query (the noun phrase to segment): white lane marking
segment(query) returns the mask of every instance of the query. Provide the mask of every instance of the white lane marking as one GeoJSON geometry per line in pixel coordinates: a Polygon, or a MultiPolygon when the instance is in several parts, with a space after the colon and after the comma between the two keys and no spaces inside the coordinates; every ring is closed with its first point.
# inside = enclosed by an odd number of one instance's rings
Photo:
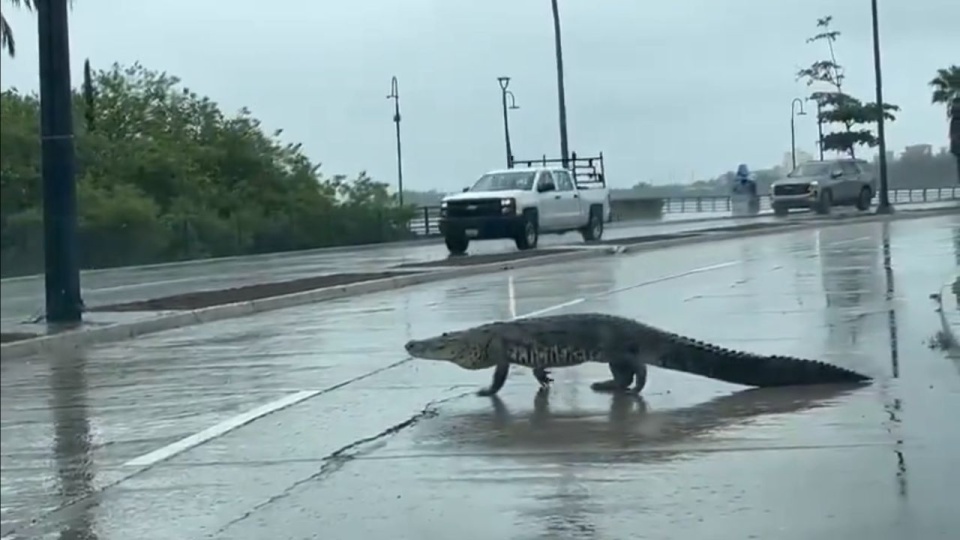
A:
{"type": "Polygon", "coordinates": [[[687,276],[729,267],[740,264],[742,261],[731,261],[693,269],[683,272],[653,279],[610,290],[604,293],[601,293],[595,296],[600,297],[607,296],[630,290],[687,276]]]}
{"type": "Polygon", "coordinates": [[[318,394],[319,390],[296,392],[226,420],[208,428],[170,444],[126,462],[124,466],[135,467],[150,466],[210,440],[223,435],[239,427],[278,410],[301,402],[318,394]]]}
{"type": "Polygon", "coordinates": [[[508,276],[508,306],[509,312],[511,319],[516,319],[517,317],[516,295],[515,290],[514,280],[514,276],[512,274],[508,276]]]}
{"type": "Polygon", "coordinates": [[[405,359],[347,380],[326,388],[317,390],[306,390],[293,393],[236,416],[229,418],[215,425],[146,454],[142,455],[124,463],[124,467],[140,467],[145,468],[170,458],[178,454],[203,444],[263,417],[283,409],[297,404],[322,394],[341,388],[350,384],[373,376],[408,362],[412,358],[405,359]]]}
{"type": "MultiPolygon", "coordinates": [[[[298,391],[236,416],[227,419],[208,428],[124,463],[125,467],[148,467],[217,438],[272,413],[297,404],[327,392],[395,367],[410,360],[406,359],[323,390],[298,391]]],[[[515,320],[538,316],[585,302],[588,298],[582,297],[553,305],[521,315],[516,315],[516,290],[512,276],[508,282],[508,296],[511,317],[515,320]]],[[[727,267],[738,264],[738,260],[695,269],[615,289],[589,298],[600,297],[644,286],[694,274],[727,267]]]]}

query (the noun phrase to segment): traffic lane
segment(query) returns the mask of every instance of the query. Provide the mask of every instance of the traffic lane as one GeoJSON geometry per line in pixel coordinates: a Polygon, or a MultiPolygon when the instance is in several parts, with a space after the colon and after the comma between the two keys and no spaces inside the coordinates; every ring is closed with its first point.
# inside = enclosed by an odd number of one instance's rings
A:
{"type": "MultiPolygon", "coordinates": [[[[556,371],[555,390],[541,396],[526,369],[507,383],[501,401],[468,397],[440,405],[437,416],[418,423],[382,444],[359,448],[338,474],[306,476],[235,517],[214,538],[312,538],[321,523],[325,534],[341,537],[441,538],[454,526],[464,538],[624,538],[641,530],[647,538],[697,537],[806,539],[820,534],[843,538],[950,538],[958,524],[952,497],[958,479],[960,431],[951,414],[960,404],[960,379],[943,357],[922,345],[925,334],[936,322],[932,311],[900,309],[927,304],[923,286],[907,285],[889,302],[862,293],[875,286],[877,257],[883,267],[883,232],[865,228],[797,239],[772,249],[795,258],[756,257],[755,279],[743,280],[734,270],[621,293],[616,304],[598,298],[573,309],[616,311],[742,349],[826,359],[870,372],[879,379],[873,387],[842,391],[820,387],[736,392],[736,386],[653,368],[642,404],[600,395],[586,389],[588,382],[607,376],[601,365],[556,371]],[[686,315],[674,316],[662,308],[672,298],[690,303],[686,315]],[[895,317],[916,323],[897,326],[896,346],[890,347],[890,309],[895,317]],[[889,368],[894,354],[910,360],[898,373],[889,368]],[[779,310],[756,318],[754,300],[779,310]],[[860,282],[846,279],[852,269],[862,272],[860,282]],[[869,243],[862,234],[877,236],[881,243],[869,243]],[[806,298],[803,310],[794,305],[797,297],[806,298]],[[839,302],[856,294],[860,302],[839,302]],[[787,279],[777,275],[781,264],[787,279]]],[[[906,228],[889,231],[892,272],[914,285],[933,273],[917,271],[929,267],[950,268],[952,255],[941,249],[948,237],[916,237],[906,228]]],[[[232,436],[275,441],[287,429],[335,412],[310,402],[276,419],[278,426],[259,425],[232,436]]],[[[301,449],[271,454],[276,462],[322,460],[301,449]]],[[[192,452],[176,465],[212,464],[212,456],[192,452]]],[[[242,474],[240,466],[223,476],[242,474]]],[[[422,369],[443,369],[427,362],[422,369]]]]}
{"type": "MultiPolygon", "coordinates": [[[[293,280],[328,273],[367,272],[407,263],[445,259],[449,254],[441,242],[397,245],[386,244],[378,248],[331,249],[284,253],[139,267],[131,267],[83,272],[81,279],[85,304],[105,305],[207,290],[223,289],[267,282],[293,280]]],[[[31,277],[0,281],[0,316],[4,325],[15,325],[43,314],[43,277],[31,277]]],[[[772,221],[770,217],[729,219],[686,223],[682,222],[664,223],[624,222],[609,225],[605,236],[610,239],[691,231],[756,222],[772,221]]],[[[511,240],[473,242],[470,248],[470,254],[504,253],[517,250],[511,240]]],[[[583,244],[578,232],[569,234],[544,236],[539,243],[544,247],[583,244]]]]}
{"type": "Polygon", "coordinates": [[[540,309],[570,295],[598,294],[618,283],[642,278],[652,282],[696,265],[707,266],[730,257],[723,249],[694,251],[670,250],[654,258],[644,255],[633,259],[641,264],[623,267],[616,257],[601,258],[558,269],[542,268],[517,273],[512,288],[505,274],[483,276],[285,310],[191,327],[95,348],[78,355],[36,357],[23,362],[2,363],[3,485],[7,527],[35,511],[47,512],[63,504],[64,496],[44,486],[55,486],[63,478],[84,480],[67,490],[68,498],[110,485],[137,471],[122,464],[256,407],[302,390],[322,390],[388,365],[403,356],[402,343],[414,336],[414,325],[424,322],[438,324],[459,321],[462,326],[510,317],[510,298],[523,313],[540,309]],[[367,337],[403,332],[386,345],[367,337]],[[80,441],[78,448],[58,445],[58,441],[80,441]],[[97,474],[89,475],[94,463],[97,474]]]}
{"type": "MultiPolygon", "coordinates": [[[[318,514],[328,511],[340,517],[323,514],[324,531],[332,520],[341,534],[353,533],[360,522],[377,523],[348,506],[328,506],[327,485],[339,486],[349,474],[353,492],[362,493],[382,480],[391,484],[407,481],[375,469],[368,473],[366,461],[346,459],[335,452],[367,438],[389,433],[389,427],[411,421],[410,431],[431,440],[438,439],[434,431],[424,431],[447,418],[447,411],[480,402],[469,396],[429,409],[429,403],[488,383],[489,373],[471,373],[437,363],[413,362],[277,413],[190,450],[133,477],[101,496],[99,507],[60,514],[54,524],[98,521],[100,538],[117,537],[109,531],[138,532],[141,538],[163,538],[168,521],[177,520],[179,530],[218,535],[222,538],[258,538],[266,530],[290,530],[289,538],[311,537],[304,530],[317,527],[318,514]],[[183,498],[204,503],[183,507],[183,498]],[[116,515],[135,517],[135,523],[116,515]],[[372,481],[371,473],[384,477],[372,481]]],[[[828,238],[796,234],[756,239],[752,252],[731,251],[733,242],[717,243],[712,260],[690,249],[677,249],[631,257],[597,259],[600,264],[568,265],[573,271],[548,277],[544,268],[517,273],[512,289],[520,313],[539,310],[566,297],[556,291],[591,294],[620,290],[615,294],[591,300],[572,309],[593,309],[639,317],[678,331],[744,349],[820,357],[863,370],[888,381],[889,354],[883,340],[872,334],[886,330],[882,310],[862,294],[863,306],[831,303],[828,297],[863,290],[866,284],[823,279],[833,271],[859,267],[867,277],[873,264],[864,237],[872,231],[862,226],[828,238]],[[863,324],[831,331],[831,311],[863,324]],[[760,320],[743,315],[761,299],[773,308],[760,320]],[[682,252],[692,260],[672,273],[654,270],[655,264],[682,264],[682,252]],[[681,300],[688,317],[671,317],[665,306],[676,305],[681,300]],[[604,283],[599,267],[613,266],[613,279],[604,283]],[[572,275],[577,282],[594,282],[576,291],[564,278],[572,275]],[[809,296],[805,309],[794,309],[795,296],[809,296]],[[844,355],[835,349],[837,342],[855,343],[844,355]],[[733,255],[745,255],[744,264],[725,265],[733,255]],[[826,273],[814,273],[817,260],[829,268],[826,273]],[[728,294],[739,289],[760,298],[728,294]],[[757,277],[746,284],[743,276],[752,272],[757,277]],[[715,269],[694,272],[710,265],[715,269]]],[[[938,427],[953,425],[934,413],[950,411],[957,392],[956,374],[935,360],[910,328],[901,326],[899,354],[914,360],[914,367],[861,402],[884,408],[873,416],[899,415],[909,417],[891,424],[896,436],[935,448],[947,447],[936,437],[955,438],[956,432],[938,427]],[[897,399],[914,407],[896,412],[897,399]]],[[[376,317],[389,317],[389,308],[379,315],[365,311],[364,324],[403,335],[383,340],[379,348],[357,343],[357,338],[344,337],[343,350],[334,342],[326,343],[343,358],[373,359],[381,355],[380,366],[398,358],[391,352],[411,335],[420,336],[504,316],[509,309],[510,286],[492,275],[447,289],[422,305],[411,322],[409,333],[395,317],[381,326],[376,317]],[[393,349],[382,344],[395,341],[393,349]]],[[[650,406],[666,410],[689,408],[731,393],[740,387],[701,378],[653,369],[645,395],[650,406]]],[[[588,382],[608,376],[601,365],[557,371],[557,394],[571,408],[573,416],[608,417],[610,404],[588,390],[588,382]]],[[[874,444],[874,436],[885,437],[890,426],[863,422],[864,412],[850,405],[826,420],[822,431],[832,435],[831,426],[854,438],[830,442],[830,448],[874,444]]],[[[891,228],[891,254],[926,258],[924,268],[951,264],[934,239],[925,245],[910,236],[911,230],[891,228]]],[[[752,398],[721,401],[721,405],[705,405],[708,412],[680,424],[708,425],[714,406],[729,416],[754,414],[759,409],[787,414],[778,404],[752,398]]],[[[407,507],[398,498],[376,516],[403,537],[422,534],[428,524],[421,515],[406,519],[407,507]]],[[[451,452],[476,470],[499,456],[499,451],[463,447],[451,452]]],[[[515,370],[506,388],[532,397],[535,386],[526,370],[515,370]]],[[[417,493],[434,487],[400,485],[403,500],[424,507],[417,493]]],[[[582,451],[600,462],[611,459],[609,438],[604,445],[582,451]]],[[[681,445],[680,451],[694,454],[745,451],[741,448],[694,449],[681,445]]],[[[497,497],[507,506],[514,501],[476,486],[467,490],[485,499],[497,497]]],[[[446,477],[445,456],[432,454],[424,459],[446,477]]],[[[925,301],[917,286],[901,301],[904,306],[925,301]]],[[[545,436],[562,447],[570,425],[562,421],[563,431],[545,436]]],[[[542,476],[544,471],[510,467],[524,478],[542,476]]],[[[631,452],[660,452],[659,447],[631,448],[633,438],[625,443],[631,452]]],[[[755,437],[782,438],[776,425],[755,437]]],[[[729,438],[728,427],[714,428],[720,444],[729,438]]],[[[920,458],[944,466],[943,456],[922,454],[920,458]]],[[[346,336],[357,329],[347,324],[333,335],[346,336]]],[[[456,506],[439,510],[461,520],[456,506]]],[[[377,499],[354,499],[357,504],[383,504],[377,499]]],[[[929,228],[943,240],[948,228],[929,228]]],[[[477,534],[497,534],[488,523],[477,534]]],[[[526,454],[550,454],[550,449],[536,448],[526,454]]],[[[788,400],[786,404],[813,399],[809,396],[788,400]]],[[[464,486],[445,487],[460,494],[464,486]]],[[[362,444],[345,452],[369,449],[362,444]]],[[[927,328],[925,321],[916,321],[916,328],[927,328]]],[[[921,480],[921,492],[931,488],[921,480]]],[[[529,493],[529,484],[516,489],[529,493]]],[[[403,470],[418,468],[404,463],[403,470]]],[[[555,470],[557,462],[545,465],[555,470]]],[[[451,525],[441,520],[439,528],[451,525]]]]}

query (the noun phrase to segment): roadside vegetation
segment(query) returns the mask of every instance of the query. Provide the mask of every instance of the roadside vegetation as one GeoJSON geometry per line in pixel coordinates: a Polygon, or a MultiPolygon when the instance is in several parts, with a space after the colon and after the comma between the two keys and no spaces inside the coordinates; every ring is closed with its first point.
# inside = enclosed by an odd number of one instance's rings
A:
{"type": "MultiPolygon", "coordinates": [[[[321,175],[319,166],[304,155],[299,144],[285,144],[279,140],[280,130],[267,134],[247,109],[228,116],[216,103],[181,86],[178,78],[139,66],[116,66],[100,71],[85,70],[86,79],[74,99],[79,217],[82,267],[89,268],[391,241],[407,237],[407,222],[413,217],[413,208],[400,208],[386,185],[361,174],[355,178],[321,175]]],[[[39,108],[37,96],[10,89],[0,94],[0,243],[3,276],[42,271],[42,198],[40,177],[39,108]]]]}

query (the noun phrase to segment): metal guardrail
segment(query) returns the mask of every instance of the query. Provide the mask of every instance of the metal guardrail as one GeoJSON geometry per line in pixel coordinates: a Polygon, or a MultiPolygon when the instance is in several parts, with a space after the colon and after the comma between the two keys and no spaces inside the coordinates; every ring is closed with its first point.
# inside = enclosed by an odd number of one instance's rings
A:
{"type": "MultiPolygon", "coordinates": [[[[695,196],[693,197],[669,197],[663,198],[663,214],[693,213],[714,214],[728,213],[732,211],[730,196],[695,196]]],[[[944,187],[942,188],[905,189],[890,189],[889,194],[891,202],[895,204],[938,202],[960,200],[960,187],[944,187]]],[[[439,216],[439,206],[425,206],[418,209],[419,215],[410,222],[410,231],[419,236],[433,236],[439,234],[437,223],[439,216]]],[[[771,211],[769,196],[765,193],[761,198],[760,212],[771,211]]],[[[616,205],[618,200],[634,200],[630,199],[613,199],[611,204],[616,205]]],[[[643,199],[653,199],[653,197],[643,199]]]]}

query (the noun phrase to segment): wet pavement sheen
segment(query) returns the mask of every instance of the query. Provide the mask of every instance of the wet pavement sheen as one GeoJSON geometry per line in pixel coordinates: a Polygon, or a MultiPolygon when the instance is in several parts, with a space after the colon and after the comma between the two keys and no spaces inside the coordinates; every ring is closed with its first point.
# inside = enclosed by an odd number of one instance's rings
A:
{"type": "Polygon", "coordinates": [[[62,357],[23,359],[2,363],[2,523],[4,537],[108,540],[259,539],[659,539],[953,538],[960,522],[956,507],[960,478],[960,363],[925,344],[941,324],[929,295],[958,272],[960,215],[820,229],[611,257],[432,284],[185,328],[62,357]],[[609,376],[604,365],[555,369],[553,389],[540,393],[530,371],[516,367],[496,400],[472,395],[493,375],[435,362],[406,360],[404,341],[565,304],[558,312],[599,311],[624,315],[728,347],[822,359],[876,376],[875,384],[859,389],[819,387],[756,390],[652,367],[641,399],[595,394],[588,383],[609,376]],[[242,414],[283,399],[294,403],[243,425],[242,414]]]}
{"type": "MultiPolygon", "coordinates": [[[[317,250],[191,261],[168,264],[84,271],[81,277],[84,303],[89,306],[123,303],[186,293],[297,279],[341,272],[363,272],[378,271],[395,265],[444,260],[448,255],[446,248],[438,241],[432,241],[317,250]]],[[[38,275],[0,280],[0,320],[6,329],[41,316],[43,312],[43,277],[38,275]]],[[[752,223],[772,223],[786,220],[767,215],[748,218],[719,218],[705,221],[623,222],[608,224],[603,238],[613,239],[701,230],[752,223]]],[[[513,253],[517,251],[511,240],[471,242],[469,254],[513,253]]],[[[540,246],[548,248],[566,245],[580,246],[584,243],[577,232],[561,235],[548,235],[540,239],[540,246]]],[[[804,221],[818,218],[814,214],[801,212],[789,215],[788,221],[804,221]]],[[[909,204],[910,209],[943,207],[943,203],[909,204]]],[[[856,213],[839,207],[834,214],[843,215],[856,213]]]]}

